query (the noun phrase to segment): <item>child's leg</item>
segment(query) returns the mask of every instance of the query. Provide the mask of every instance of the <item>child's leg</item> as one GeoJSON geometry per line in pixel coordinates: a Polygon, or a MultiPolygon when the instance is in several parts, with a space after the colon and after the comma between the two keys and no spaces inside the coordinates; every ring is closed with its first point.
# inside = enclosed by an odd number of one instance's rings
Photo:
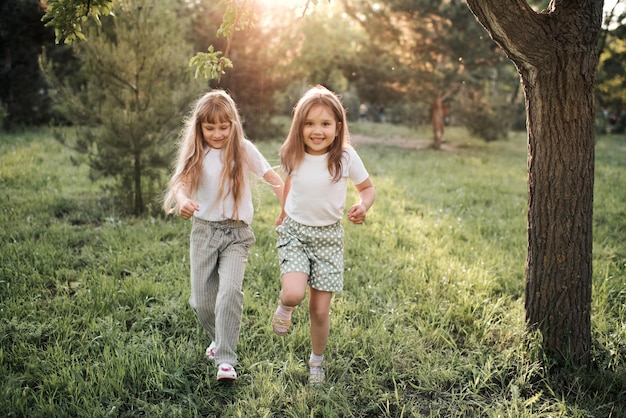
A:
{"type": "Polygon", "coordinates": [[[308,278],[307,273],[295,272],[285,273],[282,277],[282,288],[279,297],[279,305],[274,314],[272,321],[274,332],[279,335],[286,335],[291,324],[291,316],[294,308],[301,303],[305,296],[308,278]]]}
{"type": "Polygon", "coordinates": [[[330,325],[330,307],[332,296],[332,292],[320,291],[310,287],[309,303],[311,340],[313,354],[320,356],[324,354],[329,335],[330,325]]]}
{"type": "Polygon", "coordinates": [[[301,303],[305,296],[308,278],[308,274],[300,272],[290,272],[292,273],[287,273],[282,276],[282,288],[280,294],[280,303],[286,307],[295,307],[301,303]]]}
{"type": "Polygon", "coordinates": [[[190,275],[191,293],[189,301],[190,305],[196,314],[198,321],[207,333],[212,341],[215,339],[215,304],[219,283],[219,279],[217,270],[218,256],[218,250],[206,236],[211,236],[211,227],[205,223],[199,222],[194,222],[192,229],[190,243],[190,275]]]}
{"type": "Polygon", "coordinates": [[[248,257],[249,249],[255,240],[252,230],[246,227],[232,229],[229,233],[225,234],[223,239],[234,240],[223,251],[220,256],[218,266],[219,278],[219,289],[217,295],[215,307],[215,340],[216,344],[215,355],[215,364],[228,363],[234,366],[237,362],[237,357],[235,353],[240,333],[244,296],[242,290],[242,285],[248,257]]]}
{"type": "Polygon", "coordinates": [[[321,291],[311,288],[309,299],[309,307],[311,322],[310,328],[311,334],[312,351],[308,362],[310,370],[309,383],[314,385],[323,383],[325,379],[325,372],[322,366],[323,356],[329,336],[330,322],[330,318],[329,313],[332,296],[332,292],[321,291]]]}

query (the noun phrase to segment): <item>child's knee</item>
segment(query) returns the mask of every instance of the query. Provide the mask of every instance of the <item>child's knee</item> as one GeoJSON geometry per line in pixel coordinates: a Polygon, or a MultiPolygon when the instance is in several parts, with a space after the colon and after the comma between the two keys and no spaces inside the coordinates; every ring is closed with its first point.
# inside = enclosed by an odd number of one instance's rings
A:
{"type": "Polygon", "coordinates": [[[280,294],[280,301],[285,306],[297,306],[304,300],[307,286],[308,275],[304,273],[297,272],[293,273],[288,273],[282,276],[282,288],[280,294]]]}
{"type": "Polygon", "coordinates": [[[329,317],[329,310],[324,307],[313,306],[309,306],[309,314],[312,321],[317,322],[325,322],[329,317]]]}
{"type": "Polygon", "coordinates": [[[281,303],[285,306],[296,306],[300,304],[304,299],[305,293],[300,291],[296,289],[283,289],[281,292],[281,303]]]}

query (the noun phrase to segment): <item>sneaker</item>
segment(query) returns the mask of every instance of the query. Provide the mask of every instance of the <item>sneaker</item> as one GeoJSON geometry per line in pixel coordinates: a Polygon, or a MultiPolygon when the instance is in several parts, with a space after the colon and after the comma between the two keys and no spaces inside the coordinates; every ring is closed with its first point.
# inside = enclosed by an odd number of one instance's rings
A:
{"type": "Polygon", "coordinates": [[[309,363],[310,371],[309,380],[309,384],[314,385],[319,385],[325,382],[325,372],[323,368],[321,363],[309,363]]]}
{"type": "Polygon", "coordinates": [[[210,360],[214,360],[215,358],[215,352],[216,344],[215,342],[211,342],[211,344],[207,348],[205,352],[205,354],[210,360]]]}
{"type": "Polygon", "coordinates": [[[237,380],[237,374],[234,367],[228,363],[223,363],[218,366],[217,379],[219,381],[233,381],[237,380]]]}

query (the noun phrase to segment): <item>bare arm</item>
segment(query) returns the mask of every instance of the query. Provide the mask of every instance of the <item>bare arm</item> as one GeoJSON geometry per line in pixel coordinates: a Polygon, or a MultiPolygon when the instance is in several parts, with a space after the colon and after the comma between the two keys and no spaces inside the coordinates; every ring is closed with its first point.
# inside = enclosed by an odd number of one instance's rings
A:
{"type": "Polygon", "coordinates": [[[284,219],[287,215],[285,211],[285,206],[287,197],[290,190],[291,184],[291,176],[287,176],[284,186],[281,204],[282,204],[281,213],[277,219],[275,225],[277,226],[281,224],[284,219]]]}
{"type": "Polygon", "coordinates": [[[195,211],[199,210],[199,206],[197,202],[193,201],[189,196],[189,192],[187,183],[183,182],[179,187],[176,192],[176,205],[178,209],[180,216],[184,219],[190,219],[195,211]]]}
{"type": "Polygon", "coordinates": [[[284,185],[280,176],[273,170],[270,170],[265,173],[263,177],[266,182],[271,186],[274,193],[282,205],[283,202],[284,185]]]}
{"type": "Polygon", "coordinates": [[[348,212],[347,216],[350,221],[356,224],[362,224],[365,220],[367,212],[374,202],[375,198],[375,188],[369,177],[365,181],[355,186],[355,187],[359,194],[359,202],[351,207],[348,212]]]}

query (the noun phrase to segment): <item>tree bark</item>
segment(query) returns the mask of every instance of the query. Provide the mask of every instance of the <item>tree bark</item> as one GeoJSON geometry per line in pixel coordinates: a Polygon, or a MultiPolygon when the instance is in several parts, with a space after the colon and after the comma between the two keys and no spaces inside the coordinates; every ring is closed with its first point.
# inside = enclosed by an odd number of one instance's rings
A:
{"type": "Polygon", "coordinates": [[[524,0],[503,1],[499,0],[466,0],[471,11],[517,67],[525,94],[527,114],[528,144],[528,246],[525,301],[527,326],[541,331],[545,353],[558,362],[569,360],[577,364],[589,364],[591,344],[592,216],[594,165],[594,85],[598,58],[597,43],[601,22],[603,2],[591,0],[553,0],[547,12],[535,13],[524,0]]]}
{"type": "Polygon", "coordinates": [[[141,155],[141,151],[139,150],[134,153],[134,190],[135,192],[133,206],[134,206],[133,211],[135,215],[141,215],[144,210],[143,198],[142,183],[142,172],[141,155]]]}
{"type": "Polygon", "coordinates": [[[433,147],[436,150],[440,150],[443,142],[444,128],[444,122],[443,97],[439,94],[433,101],[431,106],[432,120],[434,140],[433,147]]]}

